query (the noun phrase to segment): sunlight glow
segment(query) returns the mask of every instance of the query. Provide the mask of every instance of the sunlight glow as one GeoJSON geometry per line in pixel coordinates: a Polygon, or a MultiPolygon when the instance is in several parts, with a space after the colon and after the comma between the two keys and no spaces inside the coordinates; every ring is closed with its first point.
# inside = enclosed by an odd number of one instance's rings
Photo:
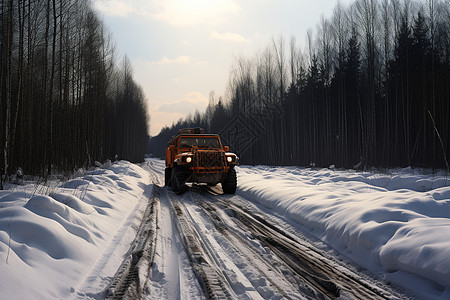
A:
{"type": "Polygon", "coordinates": [[[109,16],[122,17],[126,17],[132,15],[149,16],[155,20],[164,22],[174,26],[180,27],[198,25],[213,25],[226,22],[228,15],[237,13],[242,9],[232,0],[148,0],[95,0],[95,6],[97,10],[109,16]]]}
{"type": "Polygon", "coordinates": [[[111,0],[107,2],[105,1],[99,1],[99,0],[94,2],[94,7],[99,11],[106,15],[122,17],[126,17],[134,11],[134,9],[132,3],[124,1],[118,0],[111,0]]]}
{"type": "Polygon", "coordinates": [[[158,12],[151,12],[150,15],[156,19],[170,24],[176,26],[191,26],[201,24],[205,24],[210,25],[220,23],[225,21],[228,14],[234,14],[240,11],[240,7],[231,0],[192,0],[188,1],[184,0],[158,0],[154,2],[158,12]]]}

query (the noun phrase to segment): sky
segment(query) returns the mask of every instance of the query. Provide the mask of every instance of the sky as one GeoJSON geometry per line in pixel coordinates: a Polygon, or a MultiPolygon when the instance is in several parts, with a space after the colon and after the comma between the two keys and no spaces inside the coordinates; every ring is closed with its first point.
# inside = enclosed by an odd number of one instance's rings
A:
{"type": "MultiPolygon", "coordinates": [[[[163,127],[168,126],[196,110],[204,112],[208,104],[211,90],[218,97],[227,95],[227,86],[231,68],[238,57],[251,57],[266,47],[273,38],[277,39],[282,35],[286,42],[293,36],[297,40],[299,47],[304,48],[307,29],[315,30],[322,16],[329,19],[338,0],[154,0],[93,0],[94,6],[111,33],[120,57],[127,55],[133,66],[135,80],[143,89],[148,103],[150,118],[150,134],[155,137],[163,127]]],[[[340,0],[344,6],[353,0],[340,0]]]]}

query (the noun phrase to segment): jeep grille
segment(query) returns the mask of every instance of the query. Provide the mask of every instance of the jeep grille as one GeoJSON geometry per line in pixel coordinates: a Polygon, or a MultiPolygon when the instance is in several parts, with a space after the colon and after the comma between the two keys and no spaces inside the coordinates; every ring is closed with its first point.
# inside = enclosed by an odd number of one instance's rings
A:
{"type": "Polygon", "coordinates": [[[196,172],[200,173],[204,173],[221,172],[224,166],[225,158],[223,152],[213,151],[197,151],[195,154],[196,172]]]}

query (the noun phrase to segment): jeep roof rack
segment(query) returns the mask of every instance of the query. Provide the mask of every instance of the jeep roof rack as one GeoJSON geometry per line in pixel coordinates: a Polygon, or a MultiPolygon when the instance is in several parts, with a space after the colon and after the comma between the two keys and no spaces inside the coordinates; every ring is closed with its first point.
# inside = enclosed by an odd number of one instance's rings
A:
{"type": "Polygon", "coordinates": [[[204,134],[204,129],[202,128],[196,127],[198,128],[189,128],[179,129],[178,135],[179,134],[204,134]]]}

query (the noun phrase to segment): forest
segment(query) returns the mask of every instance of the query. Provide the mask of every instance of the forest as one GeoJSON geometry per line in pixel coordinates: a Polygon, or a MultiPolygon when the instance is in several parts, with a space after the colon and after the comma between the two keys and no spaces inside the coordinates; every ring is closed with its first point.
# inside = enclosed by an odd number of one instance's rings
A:
{"type": "Polygon", "coordinates": [[[357,169],[399,167],[407,166],[449,170],[450,143],[450,1],[436,0],[413,1],[405,0],[358,0],[346,7],[338,2],[330,18],[322,17],[316,28],[305,33],[305,42],[299,43],[295,36],[287,40],[282,36],[273,38],[266,48],[250,57],[237,57],[230,73],[227,91],[223,97],[211,92],[209,105],[205,112],[197,112],[161,130],[160,134],[150,139],[150,150],[156,156],[163,157],[167,141],[182,127],[204,127],[207,132],[220,133],[222,138],[240,157],[240,163],[247,164],[285,165],[349,168],[357,169]]]}
{"type": "Polygon", "coordinates": [[[110,34],[88,0],[2,0],[0,10],[0,93],[1,97],[0,130],[0,168],[3,181],[20,168],[26,174],[46,177],[56,172],[73,172],[76,168],[92,166],[95,161],[103,162],[107,159],[126,159],[132,161],[142,161],[147,148],[149,118],[142,89],[134,80],[130,61],[126,57],[122,59],[117,56],[114,43],[110,34]]]}

